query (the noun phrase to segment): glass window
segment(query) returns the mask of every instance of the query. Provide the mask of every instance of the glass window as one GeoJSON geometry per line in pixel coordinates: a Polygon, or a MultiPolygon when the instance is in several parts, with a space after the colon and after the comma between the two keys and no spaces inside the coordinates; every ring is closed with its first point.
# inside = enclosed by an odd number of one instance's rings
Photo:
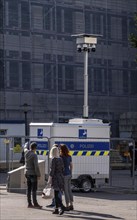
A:
{"type": "Polygon", "coordinates": [[[94,92],[102,92],[102,76],[101,69],[94,69],[94,92]]]}
{"type": "Polygon", "coordinates": [[[19,52],[17,51],[9,51],[9,57],[12,58],[19,58],[19,52]]]}
{"type": "Polygon", "coordinates": [[[29,3],[27,2],[21,2],[21,28],[24,29],[29,29],[30,27],[30,22],[29,7],[29,3]]]}
{"type": "Polygon", "coordinates": [[[71,13],[73,13],[72,9],[64,9],[64,31],[68,33],[72,33],[73,31],[73,14],[71,13]]]}
{"type": "Polygon", "coordinates": [[[52,65],[50,64],[45,64],[45,69],[44,67],[45,72],[44,77],[44,88],[51,90],[52,88],[52,65]]]}
{"type": "Polygon", "coordinates": [[[74,78],[73,67],[71,66],[65,66],[65,89],[68,90],[74,90],[74,78]]]}
{"type": "Polygon", "coordinates": [[[57,25],[57,32],[60,33],[62,32],[62,17],[61,8],[59,7],[57,7],[57,21],[56,19],[57,25]]]}
{"type": "Polygon", "coordinates": [[[19,86],[19,63],[15,61],[10,61],[9,64],[9,75],[10,87],[13,88],[18,88],[19,86]]]}
{"type": "Polygon", "coordinates": [[[9,14],[9,26],[12,27],[18,27],[18,19],[19,21],[18,16],[19,18],[18,11],[18,0],[13,0],[8,2],[9,14]]]}
{"type": "Polygon", "coordinates": [[[93,14],[93,25],[92,23],[93,27],[93,33],[100,34],[101,32],[101,18],[100,14],[93,14]]]}
{"type": "Polygon", "coordinates": [[[4,88],[4,61],[0,60],[0,89],[4,88]]]}
{"type": "Polygon", "coordinates": [[[128,72],[129,71],[125,70],[123,72],[123,92],[124,94],[128,94],[128,72]]]}
{"type": "Polygon", "coordinates": [[[24,52],[23,50],[22,55],[22,59],[26,60],[30,59],[30,52],[24,52]]]}
{"type": "Polygon", "coordinates": [[[137,94],[137,82],[136,84],[137,80],[137,74],[136,70],[132,70],[130,75],[131,81],[131,94],[133,95],[137,94]]]}
{"type": "Polygon", "coordinates": [[[31,89],[31,70],[30,63],[28,62],[23,62],[22,65],[22,88],[25,89],[31,89]]]}
{"type": "Polygon", "coordinates": [[[58,65],[58,90],[61,91],[63,90],[63,71],[62,70],[63,66],[62,65],[58,65]]]}
{"type": "Polygon", "coordinates": [[[46,5],[44,8],[44,29],[49,30],[51,29],[51,6],[46,5]]]}

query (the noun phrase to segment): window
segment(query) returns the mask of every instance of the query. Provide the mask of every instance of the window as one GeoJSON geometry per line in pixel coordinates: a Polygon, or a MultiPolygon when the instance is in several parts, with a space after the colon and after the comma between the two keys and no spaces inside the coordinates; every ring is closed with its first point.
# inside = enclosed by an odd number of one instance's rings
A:
{"type": "Polygon", "coordinates": [[[62,65],[58,65],[58,90],[61,91],[63,90],[63,71],[62,70],[63,66],[62,65]]]}
{"type": "Polygon", "coordinates": [[[51,24],[50,26],[51,22],[51,13],[52,9],[51,11],[51,6],[46,5],[44,9],[44,29],[49,30],[51,29],[51,24]]]}
{"type": "Polygon", "coordinates": [[[74,80],[73,67],[71,66],[65,66],[65,89],[68,90],[74,90],[74,80]]]}
{"type": "Polygon", "coordinates": [[[19,58],[19,52],[17,51],[9,51],[9,57],[13,59],[18,58],[19,58]]]}
{"type": "Polygon", "coordinates": [[[30,58],[30,52],[22,52],[22,59],[27,60],[31,59],[30,58]]]}
{"type": "Polygon", "coordinates": [[[10,87],[13,88],[18,88],[19,86],[19,66],[18,62],[14,61],[10,61],[9,64],[9,75],[10,87]]]}
{"type": "Polygon", "coordinates": [[[101,69],[94,69],[94,92],[102,92],[102,76],[101,69]]]}
{"type": "Polygon", "coordinates": [[[101,18],[100,14],[93,14],[93,25],[92,23],[93,27],[93,33],[100,34],[101,32],[101,18]]]}
{"type": "Polygon", "coordinates": [[[91,26],[90,12],[86,11],[85,14],[85,33],[90,33],[91,31],[90,24],[91,26]]]}
{"type": "Polygon", "coordinates": [[[128,94],[128,71],[124,70],[123,73],[123,92],[124,94],[128,94]]]}
{"type": "Polygon", "coordinates": [[[30,22],[29,7],[29,3],[27,2],[21,2],[21,28],[23,29],[27,29],[27,31],[30,27],[30,22]]]}
{"type": "Polygon", "coordinates": [[[18,16],[19,18],[18,11],[18,0],[13,0],[8,2],[9,10],[9,26],[12,27],[18,27],[18,19],[19,21],[18,16]]]}
{"type": "Polygon", "coordinates": [[[50,64],[45,64],[45,69],[44,67],[45,72],[44,77],[44,87],[47,89],[51,90],[52,88],[52,65],[50,64]]]}
{"type": "Polygon", "coordinates": [[[135,95],[136,93],[137,95],[137,83],[136,85],[137,79],[137,74],[136,70],[132,70],[131,73],[130,77],[131,79],[131,94],[135,95]]]}
{"type": "Polygon", "coordinates": [[[31,89],[31,70],[30,63],[28,62],[23,62],[22,65],[22,88],[25,89],[31,89]]]}
{"type": "Polygon", "coordinates": [[[72,62],[73,60],[73,56],[65,56],[65,61],[68,62],[72,62]]]}
{"type": "Polygon", "coordinates": [[[0,89],[3,89],[4,87],[4,61],[2,60],[0,60],[0,89]]]}
{"type": "Polygon", "coordinates": [[[73,14],[71,13],[73,13],[72,9],[64,9],[64,31],[68,33],[72,33],[73,31],[73,14]]]}
{"type": "Polygon", "coordinates": [[[56,19],[57,25],[57,32],[60,33],[62,32],[62,17],[61,8],[59,7],[57,7],[57,21],[56,19]]]}

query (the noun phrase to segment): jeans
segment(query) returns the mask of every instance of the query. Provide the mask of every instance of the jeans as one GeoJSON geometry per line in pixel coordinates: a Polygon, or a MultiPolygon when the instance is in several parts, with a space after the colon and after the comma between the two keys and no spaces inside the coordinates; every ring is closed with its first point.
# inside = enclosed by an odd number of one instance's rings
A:
{"type": "Polygon", "coordinates": [[[60,195],[61,192],[57,190],[54,190],[54,194],[55,198],[54,196],[55,200],[55,208],[63,207],[62,200],[61,196],[60,195]]]}
{"type": "Polygon", "coordinates": [[[26,175],[27,181],[27,198],[29,206],[31,203],[32,205],[31,198],[31,194],[32,192],[32,196],[33,204],[36,205],[37,204],[37,200],[36,196],[38,195],[36,195],[37,189],[37,176],[33,175],[26,175]]]}
{"type": "Polygon", "coordinates": [[[67,206],[68,204],[73,202],[73,196],[71,188],[71,175],[66,175],[68,176],[64,176],[64,191],[66,204],[67,206]]]}

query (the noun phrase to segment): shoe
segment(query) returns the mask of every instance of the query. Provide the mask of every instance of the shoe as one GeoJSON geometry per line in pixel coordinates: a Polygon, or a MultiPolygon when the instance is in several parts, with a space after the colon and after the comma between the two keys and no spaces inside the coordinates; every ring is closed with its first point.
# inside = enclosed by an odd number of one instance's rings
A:
{"type": "Polygon", "coordinates": [[[35,207],[31,204],[28,204],[28,208],[33,208],[35,207]]]}
{"type": "Polygon", "coordinates": [[[70,209],[71,208],[67,207],[62,208],[65,210],[63,211],[70,211],[70,209]]]}
{"type": "Polygon", "coordinates": [[[38,204],[34,204],[34,206],[32,207],[40,209],[42,208],[42,206],[38,204]]]}
{"type": "Polygon", "coordinates": [[[48,208],[52,208],[56,205],[52,203],[52,204],[45,206],[48,208]]]}
{"type": "Polygon", "coordinates": [[[62,215],[64,213],[64,209],[62,208],[60,208],[59,211],[59,215],[62,215]]]}
{"type": "Polygon", "coordinates": [[[69,208],[69,210],[74,210],[74,209],[73,205],[70,205],[69,208]]]}
{"type": "Polygon", "coordinates": [[[59,213],[58,209],[56,209],[51,213],[54,214],[59,214],[59,213]]]}

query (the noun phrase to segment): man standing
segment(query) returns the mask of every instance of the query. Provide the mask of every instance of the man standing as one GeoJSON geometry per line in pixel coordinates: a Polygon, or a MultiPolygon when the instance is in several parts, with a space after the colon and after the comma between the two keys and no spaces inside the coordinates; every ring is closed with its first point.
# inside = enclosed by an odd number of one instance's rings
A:
{"type": "Polygon", "coordinates": [[[30,144],[30,150],[29,150],[27,145],[24,146],[25,162],[25,176],[27,180],[27,194],[28,208],[37,208],[41,209],[43,207],[39,205],[37,201],[37,186],[38,182],[37,182],[41,175],[40,172],[38,164],[38,160],[37,156],[36,151],[37,144],[34,142],[30,144]],[[32,195],[32,202],[31,199],[31,193],[32,195]],[[33,200],[33,205],[32,203],[33,200]]]}

